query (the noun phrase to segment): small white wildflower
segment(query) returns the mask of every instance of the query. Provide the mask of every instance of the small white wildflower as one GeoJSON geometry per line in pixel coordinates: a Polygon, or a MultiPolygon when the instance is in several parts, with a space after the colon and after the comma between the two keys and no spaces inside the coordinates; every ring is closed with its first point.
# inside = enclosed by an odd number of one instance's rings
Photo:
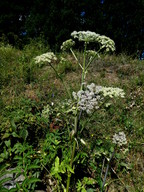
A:
{"type": "Polygon", "coordinates": [[[61,50],[65,51],[71,48],[75,45],[75,42],[71,39],[67,40],[66,41],[62,43],[61,48],[61,50]]]}
{"type": "Polygon", "coordinates": [[[55,105],[54,104],[54,102],[51,102],[51,106],[55,105]]]}
{"type": "Polygon", "coordinates": [[[124,132],[119,132],[118,134],[114,134],[112,141],[113,143],[119,145],[117,146],[121,146],[127,144],[126,136],[124,132]]]}

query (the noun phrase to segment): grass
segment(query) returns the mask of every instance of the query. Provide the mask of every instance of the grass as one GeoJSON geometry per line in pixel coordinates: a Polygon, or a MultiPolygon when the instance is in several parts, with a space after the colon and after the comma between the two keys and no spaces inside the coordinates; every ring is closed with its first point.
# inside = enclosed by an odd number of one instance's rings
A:
{"type": "MultiPolygon", "coordinates": [[[[87,78],[87,84],[93,82],[98,85],[117,87],[124,89],[126,95],[124,100],[118,100],[114,103],[115,104],[101,110],[93,116],[92,121],[86,125],[86,130],[84,133],[87,143],[90,145],[99,139],[100,144],[96,143],[97,147],[97,154],[93,152],[90,158],[96,158],[96,161],[100,158],[101,154],[108,153],[106,144],[115,132],[123,130],[126,134],[128,142],[127,151],[125,151],[123,155],[115,157],[113,164],[113,168],[107,182],[107,189],[109,192],[116,191],[143,192],[144,168],[144,119],[144,61],[140,61],[124,54],[119,55],[101,55],[101,58],[92,63],[87,78]],[[103,151],[98,152],[101,148],[103,151]]],[[[43,107],[48,103],[61,101],[67,98],[63,85],[49,66],[45,66],[41,68],[36,67],[32,62],[32,58],[50,49],[49,48],[40,46],[38,47],[33,43],[22,50],[18,50],[12,47],[0,46],[0,70],[1,74],[0,81],[0,119],[1,129],[5,129],[5,133],[10,127],[9,123],[8,110],[11,114],[14,108],[24,109],[26,105],[30,106],[32,110],[37,110],[41,111],[43,107]],[[30,104],[22,104],[22,99],[30,101],[30,104]]],[[[60,63],[60,59],[54,64],[58,72],[62,74],[64,80],[70,88],[70,91],[74,90],[78,92],[79,88],[78,84],[81,80],[81,73],[73,58],[68,54],[63,55],[58,53],[58,57],[62,56],[67,57],[68,61],[60,63]]],[[[37,127],[36,120],[30,121],[29,118],[34,118],[34,115],[26,119],[31,122],[31,126],[37,127]]],[[[22,123],[25,125],[29,123],[26,120],[22,123]]],[[[22,115],[20,122],[24,118],[22,115]]]]}

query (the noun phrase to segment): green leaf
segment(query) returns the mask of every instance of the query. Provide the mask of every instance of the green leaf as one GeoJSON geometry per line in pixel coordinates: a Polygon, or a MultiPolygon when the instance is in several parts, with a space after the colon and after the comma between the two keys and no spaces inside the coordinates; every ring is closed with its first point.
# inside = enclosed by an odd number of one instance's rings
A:
{"type": "Polygon", "coordinates": [[[11,135],[9,133],[5,133],[2,138],[3,139],[5,139],[9,137],[11,135]]]}
{"type": "Polygon", "coordinates": [[[27,185],[28,178],[27,178],[23,181],[22,185],[22,189],[23,187],[24,191],[27,191],[27,189],[25,188],[27,185]]]}
{"type": "Polygon", "coordinates": [[[83,185],[81,192],[87,192],[84,186],[83,185]]]}
{"type": "Polygon", "coordinates": [[[24,158],[20,156],[15,156],[14,159],[17,160],[22,160],[24,158]]]}
{"type": "Polygon", "coordinates": [[[18,191],[21,187],[19,183],[16,183],[16,187],[18,191]]]}
{"type": "Polygon", "coordinates": [[[87,192],[94,192],[95,190],[91,188],[87,189],[87,192]]]}
{"type": "Polygon", "coordinates": [[[41,182],[41,180],[37,178],[31,178],[27,181],[27,185],[38,182],[41,182]]]}
{"type": "Polygon", "coordinates": [[[27,167],[28,170],[32,169],[36,169],[41,167],[37,165],[31,165],[27,167]]]}
{"type": "Polygon", "coordinates": [[[0,188],[0,191],[3,192],[9,192],[9,190],[5,188],[0,188]]]}
{"type": "Polygon", "coordinates": [[[16,131],[16,127],[17,128],[15,123],[13,118],[10,122],[12,127],[14,131],[16,131]]]}
{"type": "Polygon", "coordinates": [[[132,169],[131,165],[123,162],[121,162],[120,165],[124,167],[128,170],[132,169]]]}
{"type": "Polygon", "coordinates": [[[14,137],[18,137],[19,139],[19,135],[17,133],[13,132],[12,135],[14,137]]]}
{"type": "Polygon", "coordinates": [[[17,188],[13,188],[8,191],[10,192],[17,192],[17,188]]]}
{"type": "Polygon", "coordinates": [[[68,171],[69,171],[74,174],[74,170],[68,165],[66,165],[68,171]]]}
{"type": "Polygon", "coordinates": [[[0,185],[1,185],[6,182],[11,180],[13,178],[9,177],[7,178],[3,178],[5,179],[0,180],[0,185]]]}
{"type": "Polygon", "coordinates": [[[59,157],[56,157],[55,162],[55,168],[58,172],[59,166],[59,157]]]}
{"type": "Polygon", "coordinates": [[[0,159],[0,163],[4,161],[4,160],[1,156],[0,159]]]}
{"type": "Polygon", "coordinates": [[[12,141],[8,140],[4,142],[7,147],[9,148],[11,146],[11,142],[12,141]]]}
{"type": "Polygon", "coordinates": [[[24,139],[24,142],[26,140],[28,135],[28,131],[26,129],[22,129],[20,132],[20,136],[24,139]]]}
{"type": "Polygon", "coordinates": [[[110,152],[113,152],[114,151],[114,147],[111,147],[110,150],[110,152]]]}

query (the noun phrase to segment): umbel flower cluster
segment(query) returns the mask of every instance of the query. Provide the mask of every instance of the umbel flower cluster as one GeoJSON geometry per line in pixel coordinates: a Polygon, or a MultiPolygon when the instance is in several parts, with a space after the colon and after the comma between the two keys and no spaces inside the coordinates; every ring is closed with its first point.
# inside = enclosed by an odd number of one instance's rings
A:
{"type": "Polygon", "coordinates": [[[62,43],[61,48],[61,50],[65,51],[71,48],[75,45],[75,42],[71,39],[67,40],[66,41],[62,43]]]}
{"type": "Polygon", "coordinates": [[[34,58],[36,64],[44,63],[48,62],[46,63],[51,63],[52,61],[56,61],[57,59],[57,58],[53,52],[49,52],[45,53],[41,55],[34,58]]]}
{"type": "Polygon", "coordinates": [[[78,31],[73,31],[71,34],[71,35],[74,39],[78,39],[79,41],[90,42],[97,42],[97,38],[99,37],[99,34],[94,33],[96,32],[86,31],[82,31],[76,32],[78,31]]]}
{"type": "Polygon", "coordinates": [[[115,49],[115,44],[113,40],[108,37],[107,37],[103,35],[98,34],[94,32],[88,31],[78,31],[80,32],[75,31],[71,33],[71,35],[74,39],[78,39],[80,41],[87,42],[87,43],[91,42],[95,42],[100,44],[101,45],[101,49],[106,48],[106,51],[114,51],[115,49]]]}
{"type": "Polygon", "coordinates": [[[100,93],[101,87],[97,86],[96,87],[94,83],[90,84],[92,85],[88,85],[86,90],[81,90],[76,93],[77,92],[73,92],[73,96],[75,100],[78,100],[78,105],[79,109],[85,111],[89,114],[90,113],[95,109],[98,109],[99,107],[99,103],[101,100],[102,99],[99,93],[100,93]]]}
{"type": "Polygon", "coordinates": [[[119,97],[124,98],[125,94],[123,90],[123,89],[118,88],[106,87],[102,87],[102,92],[104,97],[108,97],[107,96],[111,98],[115,97],[119,97]]]}
{"type": "Polygon", "coordinates": [[[94,109],[98,109],[100,105],[101,102],[103,101],[104,97],[111,97],[109,98],[118,97],[124,97],[124,93],[122,89],[118,88],[107,87],[97,86],[93,83],[89,85],[87,85],[85,90],[81,90],[76,93],[77,92],[73,92],[73,95],[74,99],[78,101],[78,108],[81,110],[85,111],[89,114],[93,112],[94,109]]]}
{"type": "Polygon", "coordinates": [[[98,56],[99,58],[99,55],[96,51],[92,50],[87,50],[86,53],[87,56],[92,57],[98,56]]]}
{"type": "Polygon", "coordinates": [[[101,44],[102,45],[101,49],[103,48],[107,48],[106,49],[107,52],[111,51],[115,51],[115,44],[113,40],[108,37],[107,37],[103,35],[99,35],[98,39],[97,37],[97,42],[101,44]]]}
{"type": "Polygon", "coordinates": [[[119,146],[121,146],[127,144],[126,136],[124,132],[120,132],[116,134],[114,134],[112,141],[113,139],[113,143],[119,146]]]}

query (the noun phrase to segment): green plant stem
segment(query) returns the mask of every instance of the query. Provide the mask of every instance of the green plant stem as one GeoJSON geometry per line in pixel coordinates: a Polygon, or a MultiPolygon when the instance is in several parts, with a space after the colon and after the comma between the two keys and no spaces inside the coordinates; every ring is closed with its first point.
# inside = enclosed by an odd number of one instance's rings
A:
{"type": "Polygon", "coordinates": [[[114,150],[111,156],[109,161],[108,162],[106,170],[105,175],[102,186],[101,192],[103,192],[103,190],[106,180],[109,168],[111,161],[115,153],[115,150],[114,150]]]}
{"type": "Polygon", "coordinates": [[[98,53],[94,55],[96,56],[93,56],[93,57],[88,63],[86,67],[86,71],[90,65],[94,60],[96,57],[97,56],[98,56],[98,54],[101,50],[101,48],[96,52],[98,53]]]}
{"type": "MultiPolygon", "coordinates": [[[[84,48],[84,53],[83,66],[81,66],[82,70],[82,74],[81,85],[81,90],[85,89],[84,88],[84,84],[83,84],[85,79],[86,67],[86,54],[87,44],[85,41],[84,48]]],[[[78,129],[78,124],[80,120],[80,117],[78,120],[78,103],[77,101],[77,106],[75,119],[74,128],[74,133],[73,138],[76,137],[78,129]]],[[[72,149],[71,159],[70,163],[70,167],[72,168],[75,154],[76,148],[76,142],[77,144],[76,140],[77,142],[76,138],[75,138],[72,149]]],[[[69,192],[69,189],[71,177],[71,172],[68,172],[67,184],[66,188],[66,192],[69,192]]],[[[76,60],[78,61],[75,55],[71,49],[71,51],[76,60]]]]}
{"type": "MultiPolygon", "coordinates": [[[[75,139],[73,144],[71,158],[70,165],[71,169],[73,165],[73,162],[75,154],[76,146],[76,141],[75,139]]],[[[71,176],[71,173],[69,170],[68,175],[67,181],[66,192],[70,191],[69,190],[71,176]]],[[[78,126],[77,128],[78,122],[78,117],[76,114],[75,121],[75,129],[74,127],[75,134],[73,135],[76,135],[77,131],[78,126]]]]}
{"type": "Polygon", "coordinates": [[[86,67],[86,54],[87,44],[85,41],[84,48],[84,55],[83,64],[82,77],[81,85],[81,89],[82,91],[84,87],[84,83],[83,85],[85,79],[86,67]]]}
{"type": "Polygon", "coordinates": [[[57,70],[53,67],[53,64],[52,66],[50,62],[49,64],[52,68],[58,77],[61,81],[64,87],[67,92],[68,96],[69,94],[70,99],[72,99],[71,95],[62,77],[58,74],[57,70]]]}
{"type": "Polygon", "coordinates": [[[82,69],[83,69],[82,65],[81,65],[76,56],[72,49],[70,47],[70,50],[75,59],[78,63],[81,68],[82,69]]]}

